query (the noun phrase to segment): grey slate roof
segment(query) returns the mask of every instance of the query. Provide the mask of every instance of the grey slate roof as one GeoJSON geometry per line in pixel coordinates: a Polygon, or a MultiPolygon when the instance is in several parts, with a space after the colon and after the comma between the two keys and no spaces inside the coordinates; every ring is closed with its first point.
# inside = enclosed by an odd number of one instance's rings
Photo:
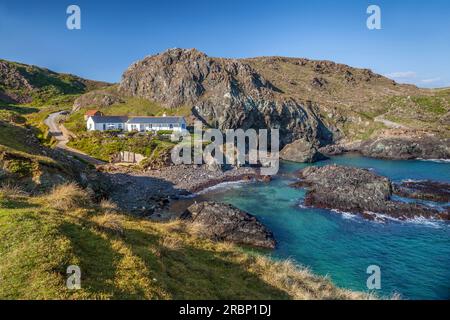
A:
{"type": "Polygon", "coordinates": [[[93,116],[91,117],[95,123],[125,123],[128,119],[128,117],[126,116],[93,116]]]}
{"type": "Polygon", "coordinates": [[[167,116],[165,117],[130,117],[127,123],[131,123],[156,124],[166,124],[177,123],[181,123],[183,119],[183,117],[175,117],[167,116]]]}
{"type": "Polygon", "coordinates": [[[171,116],[163,117],[138,117],[116,116],[93,116],[91,117],[95,123],[122,123],[145,124],[166,124],[181,123],[184,118],[182,117],[171,116]]]}

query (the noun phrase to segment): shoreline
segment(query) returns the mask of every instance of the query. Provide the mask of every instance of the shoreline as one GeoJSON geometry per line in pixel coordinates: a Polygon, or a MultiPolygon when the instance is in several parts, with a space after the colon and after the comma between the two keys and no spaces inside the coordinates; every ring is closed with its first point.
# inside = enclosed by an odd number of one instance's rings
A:
{"type": "Polygon", "coordinates": [[[124,211],[134,215],[149,217],[151,219],[162,219],[165,211],[173,202],[181,199],[182,197],[195,195],[204,190],[226,182],[247,181],[257,180],[262,181],[268,179],[262,177],[259,173],[259,169],[247,167],[235,168],[224,171],[219,170],[211,171],[205,166],[190,165],[170,166],[155,170],[151,170],[146,172],[138,172],[130,169],[107,165],[99,168],[109,179],[111,183],[111,187],[110,198],[124,211]]]}

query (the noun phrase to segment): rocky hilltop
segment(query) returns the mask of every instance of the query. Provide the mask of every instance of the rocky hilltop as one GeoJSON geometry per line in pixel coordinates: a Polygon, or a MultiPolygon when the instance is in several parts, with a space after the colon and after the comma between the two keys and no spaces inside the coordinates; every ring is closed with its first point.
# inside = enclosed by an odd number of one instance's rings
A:
{"type": "MultiPolygon", "coordinates": [[[[360,69],[329,61],[317,61],[300,58],[264,57],[245,59],[231,59],[210,57],[195,49],[171,49],[162,53],[150,56],[131,65],[124,73],[120,84],[107,92],[94,92],[77,100],[75,104],[75,110],[95,106],[107,109],[111,104],[126,105],[127,99],[141,99],[155,103],[175,113],[179,110],[188,110],[193,119],[199,119],[209,126],[222,129],[235,128],[279,128],[282,146],[301,140],[297,157],[291,149],[289,158],[297,159],[310,158],[319,148],[335,144],[344,145],[350,143],[370,141],[377,142],[377,151],[365,144],[365,153],[373,156],[390,157],[392,152],[380,150],[384,145],[392,146],[392,142],[381,140],[390,135],[390,131],[402,129],[403,133],[395,143],[400,145],[414,141],[416,136],[424,136],[435,144],[439,144],[440,156],[447,158],[450,133],[450,90],[424,90],[411,85],[403,85],[366,69],[360,69]],[[305,146],[310,146],[310,150],[303,150],[305,146]]],[[[429,158],[425,152],[414,152],[410,155],[399,158],[429,158]]]]}
{"type": "Polygon", "coordinates": [[[158,55],[148,57],[132,65],[124,73],[119,89],[123,94],[146,98],[172,108],[188,105],[193,107],[193,114],[207,125],[221,129],[236,128],[246,129],[251,128],[279,128],[283,143],[287,143],[299,138],[305,138],[315,141],[320,144],[331,142],[333,137],[318,115],[312,104],[299,101],[283,95],[281,91],[261,75],[248,63],[238,60],[211,58],[195,49],[189,50],[173,49],[158,55]]]}

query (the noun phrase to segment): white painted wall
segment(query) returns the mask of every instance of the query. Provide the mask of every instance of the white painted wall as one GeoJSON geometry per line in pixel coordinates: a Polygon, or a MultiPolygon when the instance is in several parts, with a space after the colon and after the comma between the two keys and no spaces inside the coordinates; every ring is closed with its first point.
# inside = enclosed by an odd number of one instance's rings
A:
{"type": "Polygon", "coordinates": [[[93,131],[98,130],[96,125],[91,117],[89,117],[86,124],[88,132],[89,131],[93,131]]]}
{"type": "Polygon", "coordinates": [[[86,124],[88,132],[89,131],[95,131],[114,130],[121,130],[125,129],[125,124],[123,123],[95,123],[91,117],[89,117],[86,124]]]}
{"type": "Polygon", "coordinates": [[[163,124],[154,124],[132,123],[126,123],[126,127],[125,130],[128,131],[151,131],[170,130],[179,132],[186,131],[186,124],[184,121],[183,123],[163,124]]]}
{"type": "Polygon", "coordinates": [[[86,124],[88,131],[99,131],[110,130],[139,131],[150,131],[171,130],[179,132],[183,132],[186,131],[186,123],[183,119],[181,123],[173,123],[172,126],[169,124],[154,124],[130,123],[95,123],[91,117],[89,117],[86,124]]]}

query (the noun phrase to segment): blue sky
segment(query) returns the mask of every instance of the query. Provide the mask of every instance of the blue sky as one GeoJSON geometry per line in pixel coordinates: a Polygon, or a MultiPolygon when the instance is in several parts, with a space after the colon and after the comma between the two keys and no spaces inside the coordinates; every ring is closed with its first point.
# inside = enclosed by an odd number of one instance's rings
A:
{"type": "Polygon", "coordinates": [[[366,67],[402,82],[414,83],[422,87],[450,86],[450,0],[430,0],[426,1],[410,0],[342,0],[338,1],[328,0],[225,0],[173,1],[149,0],[108,1],[104,0],[50,0],[46,1],[0,0],[0,58],[42,66],[61,72],[67,72],[93,79],[118,82],[123,72],[131,63],[144,57],[173,47],[191,48],[195,47],[211,56],[234,57],[248,57],[268,55],[278,55],[332,60],[358,67],[366,67]],[[382,30],[368,30],[366,26],[366,9],[371,4],[380,5],[382,12],[382,30]],[[66,9],[71,3],[81,7],[82,30],[67,30],[66,25],[66,9]]]}

